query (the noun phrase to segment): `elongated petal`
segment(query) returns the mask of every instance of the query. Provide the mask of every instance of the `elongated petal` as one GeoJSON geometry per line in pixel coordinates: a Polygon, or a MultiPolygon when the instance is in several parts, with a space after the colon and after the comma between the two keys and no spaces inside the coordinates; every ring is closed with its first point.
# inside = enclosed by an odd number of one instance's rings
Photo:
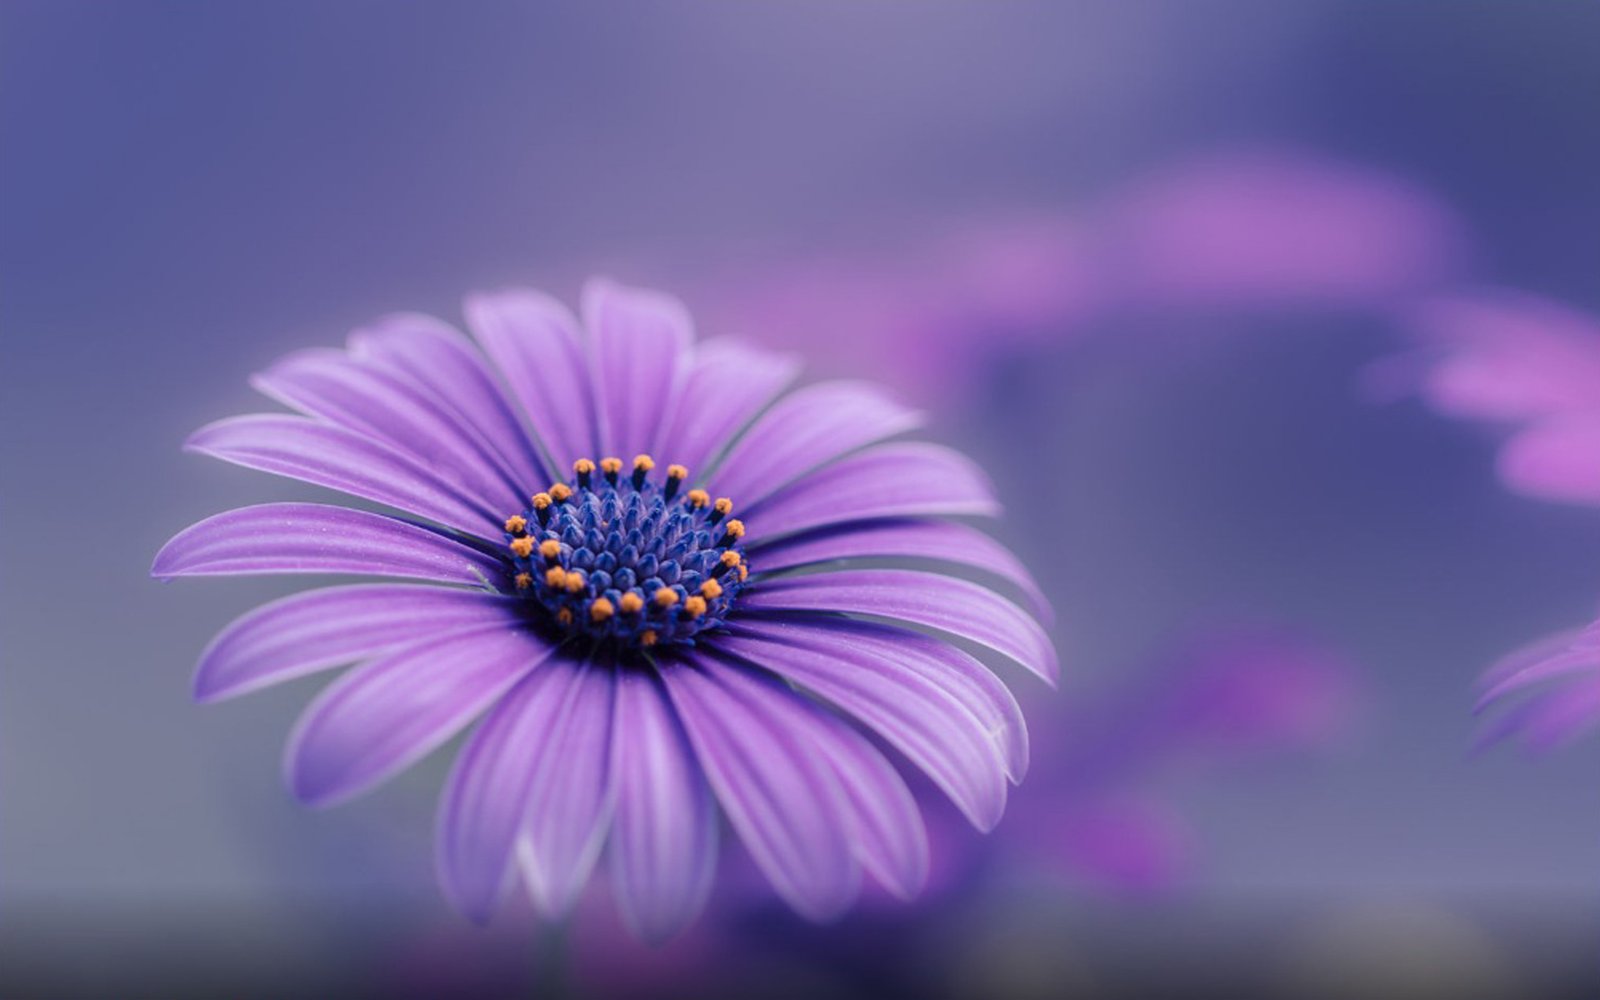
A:
{"type": "Polygon", "coordinates": [[[572,312],[553,298],[533,291],[517,290],[468,297],[465,311],[471,331],[494,362],[555,465],[554,474],[564,477],[576,459],[599,455],[598,437],[595,430],[590,379],[581,330],[572,312]]]}
{"type": "Polygon", "coordinates": [[[990,830],[1002,815],[1006,800],[1006,776],[999,734],[992,734],[982,720],[946,689],[900,664],[895,651],[872,641],[883,637],[845,631],[825,640],[817,627],[805,632],[783,632],[781,625],[769,625],[763,633],[761,622],[751,622],[737,633],[719,638],[718,647],[778,673],[827,700],[874,730],[933,780],[979,829],[990,830]]]}
{"type": "Polygon", "coordinates": [[[868,383],[840,381],[808,386],[780,400],[739,439],[714,471],[710,481],[716,493],[731,497],[744,509],[750,509],[778,489],[810,471],[859,448],[920,426],[920,415],[893,402],[878,388],[868,383]]]}
{"type": "Polygon", "coordinates": [[[1038,623],[1017,605],[976,584],[936,574],[905,570],[857,570],[767,581],[740,597],[742,609],[780,612],[793,610],[826,611],[890,618],[937,629],[986,646],[1008,656],[1052,685],[1058,678],[1059,664],[1050,640],[1038,623]]]}
{"type": "Polygon", "coordinates": [[[584,886],[603,845],[611,814],[612,791],[609,771],[616,671],[608,666],[600,667],[568,661],[546,667],[558,671],[565,704],[545,734],[540,751],[541,766],[535,771],[528,795],[523,838],[518,847],[534,901],[548,917],[565,915],[584,886]]]}
{"type": "Polygon", "coordinates": [[[1600,672],[1569,678],[1558,686],[1538,692],[1488,724],[1476,742],[1480,749],[1511,737],[1520,738],[1534,750],[1547,751],[1566,744],[1584,733],[1600,726],[1600,672]]]}
{"type": "Polygon", "coordinates": [[[235,509],[212,516],[180,532],[156,555],[151,574],[162,579],[190,576],[305,573],[342,573],[422,579],[436,582],[475,585],[502,581],[506,565],[502,560],[432,530],[384,515],[331,505],[296,503],[274,503],[235,509]]]}
{"type": "Polygon", "coordinates": [[[872,448],[828,466],[753,507],[742,507],[740,516],[751,527],[751,540],[764,540],[821,527],[869,519],[974,515],[991,517],[1000,511],[988,480],[970,460],[947,448],[927,443],[895,443],[872,448]]]}
{"type": "Polygon", "coordinates": [[[1018,558],[993,538],[967,525],[949,521],[884,521],[863,523],[799,536],[785,536],[766,546],[758,538],[749,548],[759,574],[836,560],[875,558],[921,558],[962,565],[986,571],[1017,586],[1029,600],[1030,608],[1045,623],[1053,621],[1053,612],[1046,597],[1018,558]]]}
{"type": "Polygon", "coordinates": [[[687,374],[686,361],[693,336],[692,322],[682,304],[667,296],[597,280],[585,286],[583,300],[584,321],[590,333],[601,451],[627,459],[633,454],[654,451],[664,423],[687,374]]]}
{"type": "Polygon", "coordinates": [[[524,491],[515,474],[494,449],[478,439],[475,429],[417,385],[396,374],[335,352],[312,351],[292,354],[252,377],[252,384],[263,393],[303,412],[375,439],[433,469],[442,478],[506,510],[520,509],[519,499],[524,491]]]}
{"type": "Polygon", "coordinates": [[[696,347],[691,371],[659,447],[661,459],[686,465],[697,479],[724,450],[733,438],[798,375],[800,365],[794,357],[746,347],[735,341],[720,340],[704,342],[696,347]]]}
{"type": "Polygon", "coordinates": [[[343,676],[320,695],[303,713],[289,742],[285,758],[286,777],[295,795],[307,804],[322,805],[348,799],[393,776],[453,736],[499,698],[520,678],[550,655],[551,649],[524,631],[501,624],[477,634],[443,636],[397,649],[343,676]]]}
{"type": "Polygon", "coordinates": [[[480,536],[501,537],[501,518],[487,508],[467,500],[427,468],[360,434],[303,417],[275,415],[249,415],[221,420],[200,429],[186,441],[185,448],[249,468],[289,477],[380,503],[480,536]]]}
{"type": "Polygon", "coordinates": [[[815,726],[809,736],[814,747],[833,768],[848,807],[841,818],[850,824],[855,857],[889,892],[902,899],[914,898],[924,887],[928,876],[929,854],[926,830],[915,800],[894,767],[871,743],[838,719],[815,712],[815,726]]]}
{"type": "Polygon", "coordinates": [[[1528,664],[1522,669],[1506,677],[1484,691],[1473,709],[1480,713],[1491,704],[1538,685],[1567,675],[1589,671],[1600,672],[1600,650],[1578,647],[1555,652],[1528,664]]]}
{"type": "Polygon", "coordinates": [[[501,455],[525,490],[549,481],[551,470],[546,468],[502,386],[472,342],[453,327],[430,316],[409,313],[394,315],[351,334],[348,342],[352,356],[402,376],[455,414],[479,443],[501,455]]]}
{"type": "Polygon", "coordinates": [[[1517,434],[1502,448],[1497,463],[1500,476],[1510,489],[1532,497],[1581,504],[1600,504],[1600,466],[1590,457],[1600,452],[1600,415],[1585,413],[1555,418],[1531,425],[1517,434]]]}
{"type": "Polygon", "coordinates": [[[311,590],[268,603],[235,620],[214,638],[201,655],[194,681],[194,696],[201,701],[212,701],[244,694],[270,685],[377,655],[395,647],[418,643],[446,633],[487,628],[514,621],[514,607],[509,600],[484,593],[449,588],[393,584],[368,584],[311,590]]]}
{"type": "Polygon", "coordinates": [[[848,806],[830,763],[817,760],[809,743],[793,735],[809,724],[808,714],[818,710],[797,695],[742,668],[703,656],[663,671],[662,676],[704,772],[733,828],[778,894],[803,915],[814,920],[830,920],[848,907],[857,894],[860,874],[848,833],[836,820],[848,806]]]}
{"type": "Polygon", "coordinates": [[[438,865],[443,886],[454,904],[472,920],[487,921],[506,886],[515,847],[528,822],[528,803],[536,787],[545,789],[568,768],[563,738],[576,725],[593,724],[593,718],[574,719],[583,665],[554,659],[523,677],[489,713],[458,757],[441,799],[438,821],[438,865]]]}
{"type": "Polygon", "coordinates": [[[612,744],[612,771],[616,800],[609,851],[612,886],[624,920],[634,933],[652,944],[667,940],[690,923],[703,907],[714,879],[717,848],[717,824],[710,790],[658,676],[636,670],[619,676],[612,744]]]}

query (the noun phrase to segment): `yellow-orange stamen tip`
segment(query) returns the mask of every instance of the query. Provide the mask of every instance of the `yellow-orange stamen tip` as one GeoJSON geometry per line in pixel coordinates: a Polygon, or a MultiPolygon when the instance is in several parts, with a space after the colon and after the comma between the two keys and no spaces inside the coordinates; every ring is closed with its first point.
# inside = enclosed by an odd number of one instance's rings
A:
{"type": "Polygon", "coordinates": [[[565,587],[568,592],[575,594],[581,592],[584,588],[586,584],[584,574],[580,571],[568,571],[565,578],[565,587]]]}
{"type": "Polygon", "coordinates": [[[705,490],[696,489],[688,492],[687,498],[691,506],[698,508],[702,508],[708,505],[710,501],[709,495],[705,490]]]}
{"type": "Polygon", "coordinates": [[[670,608],[678,602],[679,598],[677,592],[667,587],[662,587],[657,590],[653,596],[656,604],[663,608],[670,608]]]}
{"type": "Polygon", "coordinates": [[[532,575],[528,573],[519,573],[514,577],[515,586],[519,589],[528,589],[532,584],[532,575]]]}
{"type": "Polygon", "coordinates": [[[643,597],[631,591],[622,595],[620,599],[620,607],[623,612],[629,614],[635,614],[642,610],[644,604],[643,597]]]}
{"type": "Polygon", "coordinates": [[[600,467],[603,472],[609,475],[613,475],[619,472],[623,466],[621,459],[616,457],[604,457],[600,463],[600,467]]]}
{"type": "Polygon", "coordinates": [[[519,534],[523,532],[527,526],[527,522],[525,518],[519,515],[515,515],[505,520],[504,527],[508,533],[519,534]]]}
{"type": "Polygon", "coordinates": [[[564,626],[570,626],[573,622],[573,614],[569,608],[563,607],[558,610],[555,617],[558,623],[564,626]]]}
{"type": "Polygon", "coordinates": [[[714,599],[722,595],[723,589],[717,581],[712,579],[707,579],[702,584],[700,588],[700,592],[706,599],[714,599]]]}
{"type": "Polygon", "coordinates": [[[658,636],[655,630],[646,630],[640,634],[640,641],[643,646],[649,647],[655,645],[658,641],[658,636]]]}
{"type": "Polygon", "coordinates": [[[592,620],[596,622],[604,622],[613,616],[615,609],[610,600],[604,597],[599,597],[594,600],[590,606],[590,615],[592,620]]]}
{"type": "Polygon", "coordinates": [[[540,492],[532,496],[532,505],[535,509],[540,510],[546,509],[552,504],[553,500],[552,495],[546,492],[540,492]]]}
{"type": "Polygon", "coordinates": [[[575,474],[580,475],[591,474],[595,468],[595,464],[591,459],[585,458],[580,458],[574,462],[573,467],[575,474]]]}
{"type": "Polygon", "coordinates": [[[560,542],[555,539],[546,539],[539,544],[539,551],[542,556],[547,559],[555,559],[559,557],[561,549],[560,542]]]}
{"type": "Polygon", "coordinates": [[[713,508],[719,515],[726,515],[731,512],[733,505],[731,499],[726,497],[721,497],[716,500],[713,508]]]}
{"type": "Polygon", "coordinates": [[[556,502],[565,502],[572,494],[571,488],[564,484],[558,483],[552,486],[549,491],[549,496],[556,502]]]}
{"type": "Polygon", "coordinates": [[[510,544],[510,549],[517,557],[526,558],[531,554],[535,543],[531,537],[524,536],[514,539],[510,544]]]}
{"type": "Polygon", "coordinates": [[[742,557],[739,552],[732,550],[726,550],[720,555],[720,564],[728,569],[740,565],[742,561],[742,557]]]}
{"type": "Polygon", "coordinates": [[[704,614],[707,608],[707,602],[703,597],[697,596],[690,596],[684,603],[684,610],[687,615],[692,618],[696,618],[704,614]]]}
{"type": "Polygon", "coordinates": [[[740,581],[743,582],[748,578],[748,566],[741,564],[738,568],[738,573],[740,581]]]}
{"type": "Polygon", "coordinates": [[[633,464],[634,471],[650,471],[654,469],[655,463],[653,459],[650,455],[642,453],[634,457],[633,464]]]}
{"type": "Polygon", "coordinates": [[[567,577],[567,572],[560,566],[549,569],[545,575],[545,581],[550,587],[559,589],[565,586],[567,577]]]}
{"type": "Polygon", "coordinates": [[[745,527],[742,521],[737,519],[733,519],[728,521],[725,527],[725,531],[731,538],[736,539],[743,537],[745,533],[745,527]]]}
{"type": "Polygon", "coordinates": [[[667,475],[670,479],[681,480],[687,479],[688,475],[688,469],[684,466],[680,464],[673,464],[668,466],[667,475]]]}

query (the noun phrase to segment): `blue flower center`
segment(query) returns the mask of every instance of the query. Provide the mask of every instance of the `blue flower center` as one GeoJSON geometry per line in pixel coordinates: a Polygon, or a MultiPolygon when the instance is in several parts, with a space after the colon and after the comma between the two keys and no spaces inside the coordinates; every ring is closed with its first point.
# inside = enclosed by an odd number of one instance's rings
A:
{"type": "Polygon", "coordinates": [[[730,517],[733,505],[726,497],[713,500],[704,490],[681,491],[688,474],[682,466],[670,465],[663,484],[652,480],[654,461],[640,454],[627,474],[620,459],[578,460],[571,483],[558,483],[533,497],[530,507],[505,521],[505,538],[516,570],[515,584],[537,613],[565,638],[583,638],[629,650],[692,642],[695,634],[721,626],[749,573],[740,544],[744,534],[743,522],[730,517]]]}

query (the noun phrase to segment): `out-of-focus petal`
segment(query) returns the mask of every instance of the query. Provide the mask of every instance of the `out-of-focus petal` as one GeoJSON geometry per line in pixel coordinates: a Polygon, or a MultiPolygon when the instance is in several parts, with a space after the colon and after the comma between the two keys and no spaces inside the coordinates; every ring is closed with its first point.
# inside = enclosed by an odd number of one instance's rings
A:
{"type": "Polygon", "coordinates": [[[1006,732],[993,732],[951,692],[901,664],[895,648],[885,648],[884,634],[846,629],[830,636],[819,627],[785,630],[781,623],[745,622],[734,633],[721,638],[716,646],[781,675],[823,698],[870,727],[931,778],[978,828],[988,830],[998,822],[1006,802],[1006,771],[1002,757],[1006,732]]]}
{"type": "Polygon", "coordinates": [[[922,421],[921,415],[892,401],[881,389],[869,383],[841,381],[808,386],[783,398],[752,425],[717,466],[709,481],[714,492],[733,498],[741,509],[751,509],[788,483],[825,464],[862,447],[916,428],[922,421]]]}
{"type": "Polygon", "coordinates": [[[563,304],[542,293],[526,290],[511,290],[497,293],[473,295],[466,300],[467,323],[501,373],[555,465],[554,474],[564,477],[576,459],[600,454],[583,336],[577,320],[563,304]]]}
{"type": "Polygon", "coordinates": [[[616,799],[609,849],[612,884],[624,920],[632,931],[648,942],[658,943],[671,937],[692,921],[704,905],[716,871],[717,825],[712,795],[660,680],[652,671],[627,671],[618,678],[611,765],[616,799]]]}
{"type": "Polygon", "coordinates": [[[457,488],[426,467],[363,435],[304,417],[281,415],[250,415],[223,419],[200,429],[187,440],[185,448],[239,465],[323,486],[424,517],[456,529],[486,537],[500,537],[502,517],[478,501],[465,499],[457,488]]]}
{"type": "Polygon", "coordinates": [[[750,421],[797,376],[800,366],[794,357],[746,347],[733,340],[713,340],[696,346],[692,369],[662,438],[660,459],[685,465],[696,479],[750,421]]]}
{"type": "Polygon", "coordinates": [[[665,421],[685,378],[694,328],[686,310],[676,299],[658,293],[625,287],[598,279],[586,285],[583,295],[584,322],[590,333],[601,452],[628,460],[632,454],[654,452],[665,421]]]}
{"type": "Polygon", "coordinates": [[[557,675],[565,704],[544,734],[540,754],[545,764],[535,771],[528,793],[523,839],[519,842],[519,855],[534,901],[547,916],[556,917],[565,914],[586,882],[603,845],[610,818],[612,792],[609,772],[616,670],[563,659],[544,667],[557,675]]]}
{"type": "Polygon", "coordinates": [[[358,359],[402,376],[444,408],[454,412],[464,425],[471,428],[475,439],[504,458],[517,481],[542,481],[550,475],[524,431],[515,411],[484,359],[463,334],[449,325],[427,315],[407,313],[394,315],[351,334],[348,341],[351,354],[358,359]]]}
{"type": "Polygon", "coordinates": [[[840,914],[857,896],[859,871],[849,834],[836,820],[849,806],[830,763],[818,760],[808,742],[798,736],[810,724],[809,713],[819,710],[789,690],[722,661],[696,655],[692,663],[677,664],[661,673],[709,783],[734,829],[775,890],[801,914],[813,920],[828,920],[840,914]]]}

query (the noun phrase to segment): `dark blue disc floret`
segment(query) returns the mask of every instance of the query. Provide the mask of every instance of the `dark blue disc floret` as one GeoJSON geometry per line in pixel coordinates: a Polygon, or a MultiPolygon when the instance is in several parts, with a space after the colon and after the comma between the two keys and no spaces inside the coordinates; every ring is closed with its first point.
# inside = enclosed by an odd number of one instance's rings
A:
{"type": "Polygon", "coordinates": [[[558,483],[533,496],[530,507],[505,521],[506,540],[511,553],[518,592],[527,595],[535,613],[565,638],[586,638],[627,651],[691,641],[696,634],[720,626],[749,575],[741,546],[743,522],[729,517],[733,505],[726,497],[714,501],[702,490],[679,491],[689,473],[681,466],[669,466],[664,485],[652,481],[653,460],[640,454],[626,476],[620,459],[578,460],[571,483],[558,483]]]}

